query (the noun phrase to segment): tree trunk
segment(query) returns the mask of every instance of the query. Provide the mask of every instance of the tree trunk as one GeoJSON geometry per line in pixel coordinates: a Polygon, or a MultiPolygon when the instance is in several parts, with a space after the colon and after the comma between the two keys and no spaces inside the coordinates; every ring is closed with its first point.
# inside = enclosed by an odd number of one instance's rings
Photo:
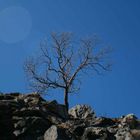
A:
{"type": "Polygon", "coordinates": [[[68,97],[68,89],[65,89],[64,94],[64,103],[66,107],[67,113],[69,108],[68,97]]]}

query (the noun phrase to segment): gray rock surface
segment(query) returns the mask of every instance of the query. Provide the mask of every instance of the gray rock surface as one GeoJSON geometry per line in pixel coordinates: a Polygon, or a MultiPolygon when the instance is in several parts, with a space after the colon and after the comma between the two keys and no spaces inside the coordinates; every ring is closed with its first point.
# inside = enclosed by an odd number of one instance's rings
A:
{"type": "Polygon", "coordinates": [[[97,117],[91,107],[87,105],[78,105],[70,109],[68,114],[64,105],[58,104],[55,100],[50,102],[45,100],[39,95],[35,93],[31,94],[10,93],[12,94],[0,94],[0,140],[140,140],[140,120],[133,114],[129,114],[125,116],[118,118],[97,117]]]}
{"type": "Polygon", "coordinates": [[[44,136],[44,140],[71,140],[71,136],[67,135],[65,131],[65,129],[61,128],[56,127],[58,126],[53,125],[45,132],[44,136]]]}
{"type": "Polygon", "coordinates": [[[53,125],[45,132],[44,136],[44,140],[57,140],[58,139],[58,135],[57,128],[55,125],[53,125]]]}
{"type": "Polygon", "coordinates": [[[75,118],[85,119],[91,117],[95,117],[95,113],[93,111],[90,106],[86,105],[76,105],[76,106],[72,108],[69,110],[69,114],[75,118]]]}

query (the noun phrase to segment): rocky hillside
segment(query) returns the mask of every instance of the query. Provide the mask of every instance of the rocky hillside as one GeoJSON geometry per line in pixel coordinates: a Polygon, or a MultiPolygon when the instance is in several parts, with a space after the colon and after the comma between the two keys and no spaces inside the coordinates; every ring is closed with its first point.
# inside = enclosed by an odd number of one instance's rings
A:
{"type": "Polygon", "coordinates": [[[115,118],[97,117],[90,107],[86,105],[78,105],[69,110],[69,114],[67,113],[64,105],[60,105],[55,101],[47,101],[43,99],[40,95],[36,94],[26,94],[13,93],[9,94],[1,94],[0,97],[0,140],[140,140],[140,122],[137,117],[132,114],[127,115],[119,118],[115,118]]]}

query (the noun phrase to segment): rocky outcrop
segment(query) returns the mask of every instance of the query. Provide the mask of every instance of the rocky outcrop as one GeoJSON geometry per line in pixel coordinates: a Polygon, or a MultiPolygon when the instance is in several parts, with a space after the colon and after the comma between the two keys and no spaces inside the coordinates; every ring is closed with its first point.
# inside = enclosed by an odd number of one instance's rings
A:
{"type": "Polygon", "coordinates": [[[68,114],[64,105],[58,104],[55,100],[50,102],[45,100],[39,95],[35,93],[29,94],[12,93],[10,94],[0,94],[0,140],[140,140],[140,122],[138,118],[133,114],[129,114],[125,116],[119,118],[115,118],[97,117],[91,107],[87,105],[77,105],[69,110],[68,114]]]}
{"type": "Polygon", "coordinates": [[[75,118],[80,118],[82,119],[91,118],[89,117],[94,118],[95,117],[95,113],[94,112],[91,108],[90,106],[86,105],[78,105],[74,107],[69,110],[69,115],[70,115],[75,118]]]}

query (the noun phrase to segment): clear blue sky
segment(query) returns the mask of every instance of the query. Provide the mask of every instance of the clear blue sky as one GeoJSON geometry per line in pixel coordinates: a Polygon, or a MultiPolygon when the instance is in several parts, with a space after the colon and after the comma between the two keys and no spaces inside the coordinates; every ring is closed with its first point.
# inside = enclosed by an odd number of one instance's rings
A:
{"type": "MultiPolygon", "coordinates": [[[[70,102],[71,106],[81,103],[86,103],[92,106],[98,115],[105,115],[115,117],[130,113],[134,113],[140,118],[140,112],[139,108],[140,104],[140,42],[140,1],[124,0],[13,0],[0,0],[0,91],[5,92],[12,92],[17,91],[25,93],[30,92],[27,88],[27,81],[26,81],[23,69],[23,63],[26,57],[31,55],[37,50],[40,40],[49,35],[52,31],[61,32],[66,31],[73,32],[77,35],[83,36],[96,33],[107,45],[110,45],[115,49],[112,56],[114,64],[111,72],[107,73],[102,76],[84,77],[83,80],[81,90],[78,95],[70,95],[70,102]]],[[[45,97],[49,99],[57,99],[61,104],[63,101],[63,94],[56,92],[57,93],[45,97]]]]}

